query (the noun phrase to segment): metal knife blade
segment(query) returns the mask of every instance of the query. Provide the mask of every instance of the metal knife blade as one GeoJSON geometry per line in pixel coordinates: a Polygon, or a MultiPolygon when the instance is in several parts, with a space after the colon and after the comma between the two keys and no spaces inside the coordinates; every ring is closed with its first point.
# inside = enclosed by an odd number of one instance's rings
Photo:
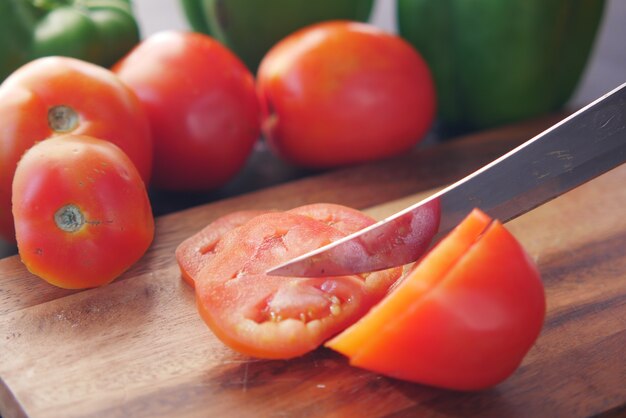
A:
{"type": "Polygon", "coordinates": [[[432,242],[436,242],[451,230],[474,208],[479,208],[493,218],[505,223],[621,164],[626,161],[626,82],[612,91],[482,168],[435,194],[367,228],[275,267],[266,273],[271,275],[313,277],[342,275],[369,272],[406,264],[417,260],[427,249],[432,242]]]}

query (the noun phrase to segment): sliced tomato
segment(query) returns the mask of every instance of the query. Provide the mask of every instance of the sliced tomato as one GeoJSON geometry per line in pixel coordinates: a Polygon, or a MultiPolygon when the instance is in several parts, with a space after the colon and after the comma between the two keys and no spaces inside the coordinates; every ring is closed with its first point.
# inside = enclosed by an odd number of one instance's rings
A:
{"type": "Polygon", "coordinates": [[[440,387],[462,390],[476,390],[495,385],[513,373],[540,333],[545,314],[545,295],[538,271],[515,238],[498,222],[476,210],[419,263],[414,268],[393,292],[359,321],[330,341],[325,345],[350,357],[350,364],[393,377],[440,387]]]}
{"type": "Polygon", "coordinates": [[[327,244],[374,222],[372,218],[352,209],[336,205],[314,205],[283,212],[276,212],[259,215],[224,234],[194,277],[198,309],[205,322],[222,341],[239,352],[260,358],[290,358],[304,354],[318,347],[326,340],[356,321],[386,294],[388,288],[400,277],[401,269],[397,268],[364,275],[310,278],[268,276],[264,272],[279,263],[327,244]]]}
{"type": "MultiPolygon", "coordinates": [[[[261,210],[242,210],[225,215],[216,219],[201,230],[181,243],[176,250],[176,258],[180,268],[182,277],[189,285],[194,286],[194,277],[212,258],[216,246],[225,233],[245,223],[254,217],[269,212],[261,210]]],[[[340,205],[324,203],[316,203],[302,206],[289,210],[291,212],[307,216],[325,223],[344,233],[349,234],[370,225],[374,222],[373,218],[355,209],[340,205]]]]}
{"type": "Polygon", "coordinates": [[[254,217],[266,212],[264,211],[247,210],[235,212],[222,216],[209,224],[197,233],[183,241],[176,249],[175,254],[181,273],[182,278],[191,286],[195,286],[194,279],[195,275],[211,260],[216,246],[225,233],[243,224],[254,217]]]}
{"type": "Polygon", "coordinates": [[[341,205],[325,203],[315,203],[302,206],[289,210],[289,212],[307,216],[322,222],[346,234],[349,234],[369,226],[375,222],[373,218],[358,210],[341,205]]]}

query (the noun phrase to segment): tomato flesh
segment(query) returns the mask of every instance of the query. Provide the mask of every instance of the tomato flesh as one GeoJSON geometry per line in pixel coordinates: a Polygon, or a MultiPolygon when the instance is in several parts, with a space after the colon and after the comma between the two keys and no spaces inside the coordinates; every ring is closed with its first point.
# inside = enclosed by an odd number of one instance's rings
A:
{"type": "MultiPolygon", "coordinates": [[[[245,210],[230,213],[215,220],[198,232],[181,243],[176,250],[176,258],[180,268],[182,277],[189,285],[194,286],[194,277],[211,259],[218,243],[226,233],[255,217],[269,211],[255,210],[245,210]]],[[[327,224],[344,233],[349,234],[372,224],[372,218],[357,210],[340,205],[316,203],[302,206],[289,210],[289,212],[307,216],[327,224]]]]}
{"type": "Polygon", "coordinates": [[[393,292],[359,321],[328,342],[327,346],[348,356],[350,364],[397,378],[440,387],[462,390],[475,390],[495,385],[513,373],[540,333],[545,314],[545,295],[538,271],[517,241],[500,223],[475,210],[467,219],[429,253],[402,281],[393,292]]]}
{"type": "Polygon", "coordinates": [[[182,278],[191,286],[195,286],[194,278],[201,269],[211,260],[218,243],[225,234],[236,227],[240,226],[254,217],[266,212],[263,211],[251,211],[238,211],[221,217],[210,223],[197,233],[183,241],[177,248],[175,254],[181,273],[182,278]]]}
{"type": "Polygon", "coordinates": [[[343,233],[349,234],[364,228],[372,224],[374,219],[358,210],[341,205],[324,203],[325,204],[315,203],[294,208],[288,211],[288,212],[307,216],[329,225],[343,233]]]}

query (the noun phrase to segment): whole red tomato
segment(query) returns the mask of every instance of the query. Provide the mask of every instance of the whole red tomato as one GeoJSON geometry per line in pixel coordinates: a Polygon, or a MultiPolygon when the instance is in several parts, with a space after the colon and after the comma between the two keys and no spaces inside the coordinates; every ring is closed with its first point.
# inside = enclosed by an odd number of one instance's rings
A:
{"type": "Polygon", "coordinates": [[[15,239],[11,209],[11,186],[16,165],[23,153],[37,142],[54,136],[68,134],[87,135],[111,141],[120,147],[134,163],[146,185],[149,180],[152,167],[152,143],[147,116],[136,96],[110,71],[93,64],[67,57],[47,57],[30,62],[13,73],[0,87],[0,235],[11,241],[15,239]]]}
{"type": "Polygon", "coordinates": [[[260,112],[252,74],[236,56],[216,41],[204,34],[166,31],[151,36],[140,44],[113,68],[120,78],[135,91],[147,110],[152,128],[155,148],[154,167],[154,183],[157,187],[174,190],[207,190],[221,186],[233,177],[243,166],[260,134],[260,112]]]}
{"type": "Polygon", "coordinates": [[[341,21],[333,21],[307,27],[287,37],[271,49],[261,62],[258,74],[258,90],[264,115],[263,132],[270,145],[278,154],[294,164],[316,168],[331,167],[387,157],[403,152],[421,140],[431,125],[435,114],[435,92],[429,69],[417,51],[402,39],[365,24],[341,21]]]}
{"type": "Polygon", "coordinates": [[[40,142],[29,149],[18,164],[13,184],[13,211],[19,253],[22,261],[30,271],[52,284],[65,288],[88,288],[106,284],[116,278],[142,256],[152,241],[154,232],[154,222],[145,186],[135,166],[122,150],[110,142],[86,136],[66,135],[40,142]]]}

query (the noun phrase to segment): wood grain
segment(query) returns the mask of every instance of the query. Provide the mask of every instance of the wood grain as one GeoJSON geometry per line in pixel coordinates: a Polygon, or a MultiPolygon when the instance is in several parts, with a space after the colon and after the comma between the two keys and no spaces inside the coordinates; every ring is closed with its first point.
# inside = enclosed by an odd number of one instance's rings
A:
{"type": "Polygon", "coordinates": [[[548,315],[541,336],[516,373],[496,388],[476,393],[451,392],[389,379],[348,366],[343,357],[324,348],[292,361],[263,361],[246,358],[226,348],[212,335],[196,313],[192,291],[182,282],[172,253],[178,243],[221,214],[244,208],[289,208],[305,203],[327,201],[363,208],[380,217],[464,175],[505,152],[555,121],[547,119],[452,141],[388,161],[328,173],[158,218],[156,240],[146,256],[122,277],[107,287],[78,292],[56,289],[27,273],[16,256],[0,261],[0,408],[3,417],[271,417],[275,416],[324,417],[366,416],[371,417],[529,416],[578,417],[603,414],[617,416],[626,413],[626,216],[626,166],[619,168],[507,224],[539,265],[547,291],[548,315]]]}

